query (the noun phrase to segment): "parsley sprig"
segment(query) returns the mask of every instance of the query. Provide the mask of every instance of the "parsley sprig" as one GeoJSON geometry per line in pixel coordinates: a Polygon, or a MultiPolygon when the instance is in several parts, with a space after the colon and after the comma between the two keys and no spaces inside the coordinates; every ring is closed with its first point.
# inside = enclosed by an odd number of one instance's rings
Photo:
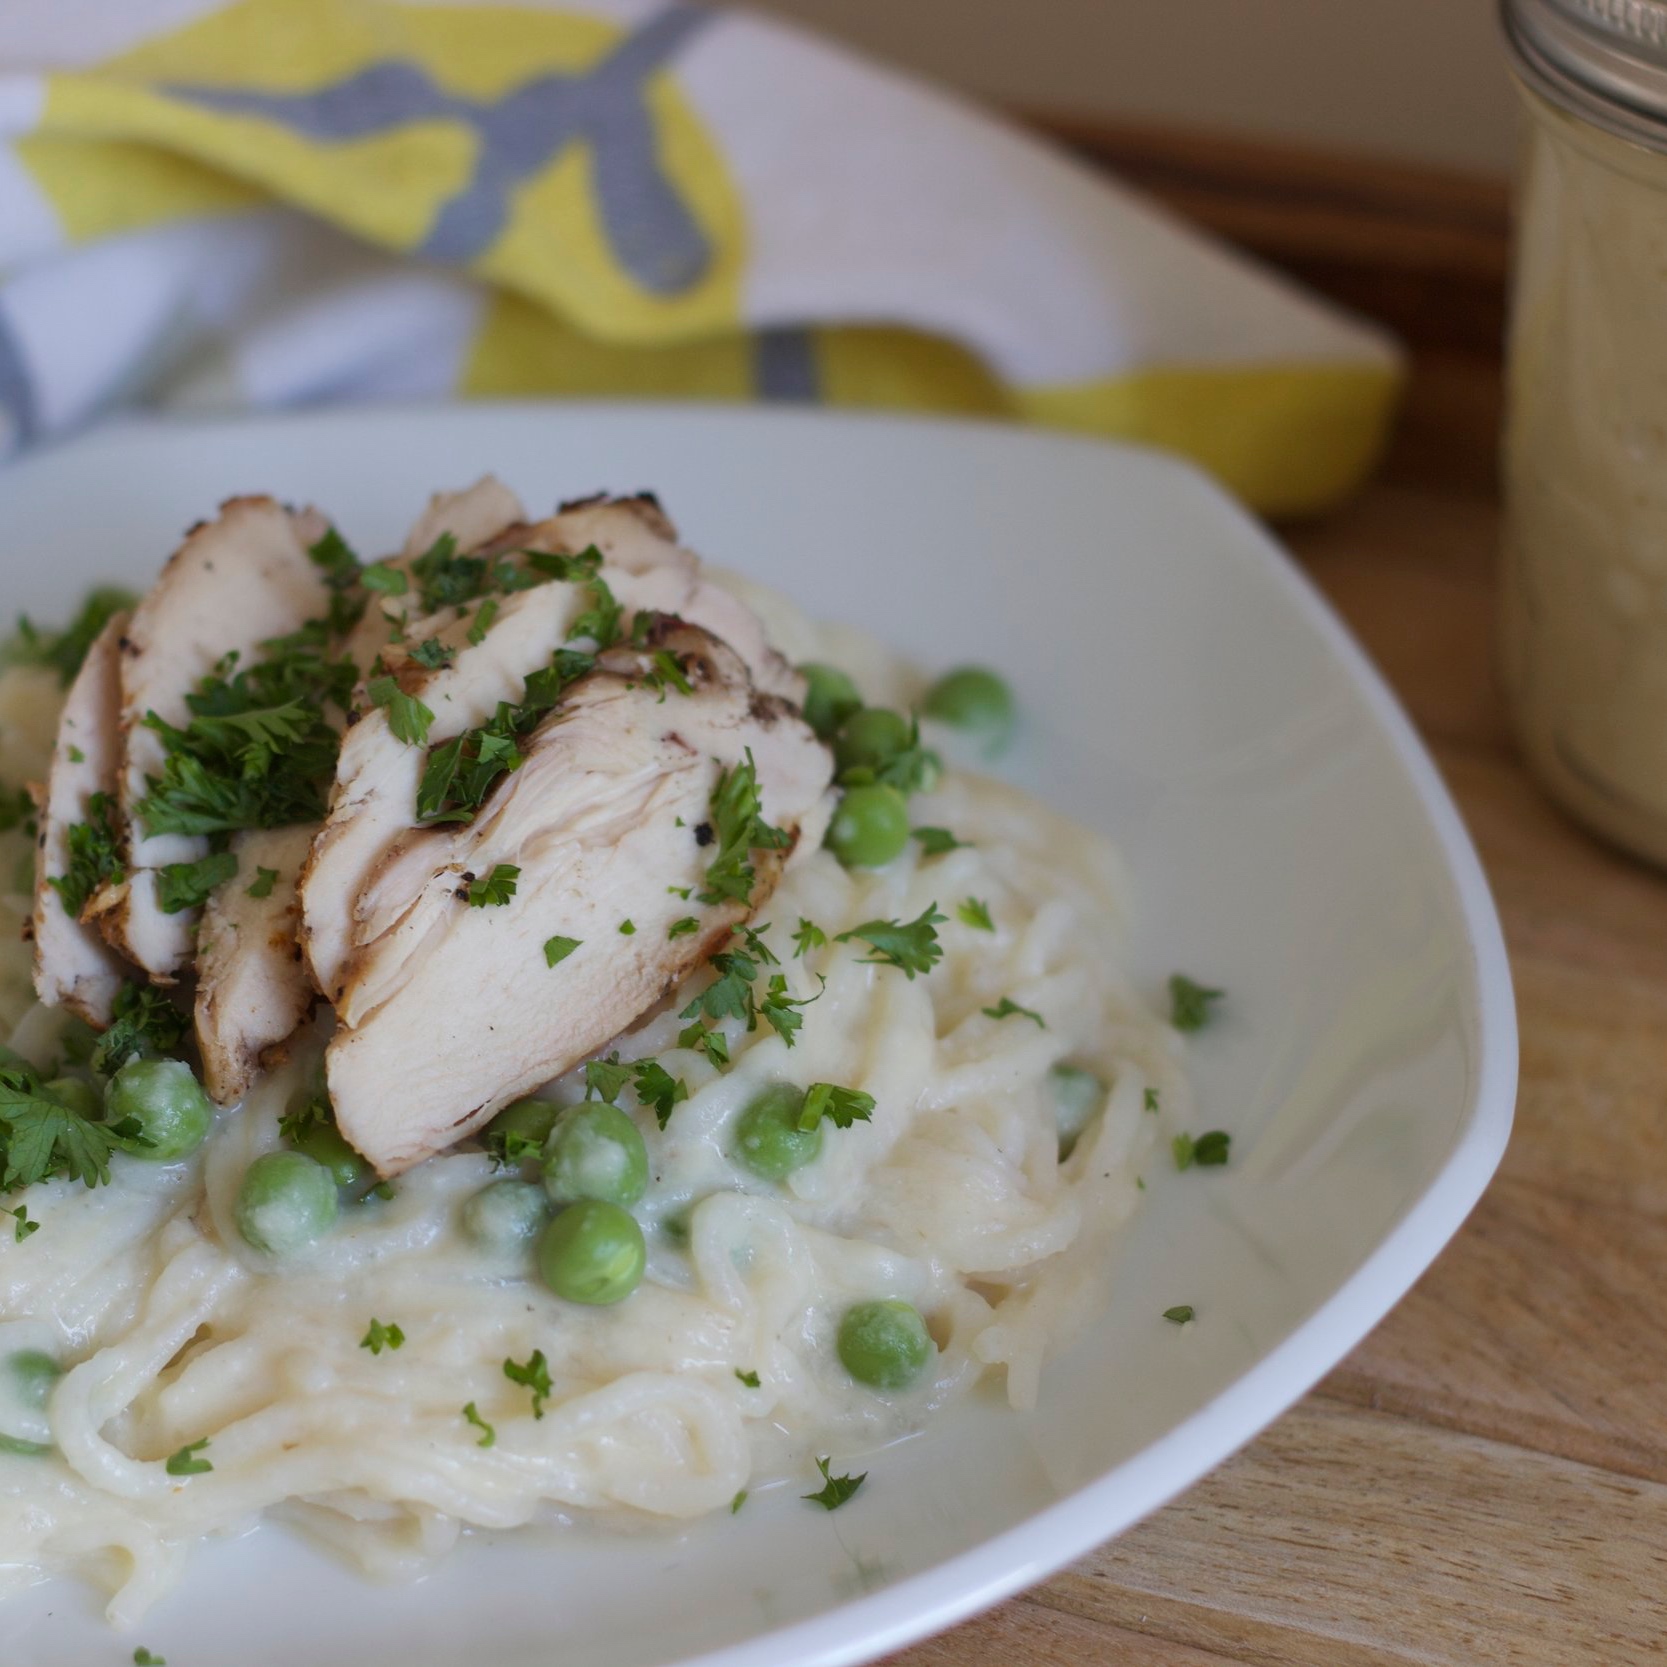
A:
{"type": "Polygon", "coordinates": [[[935,927],[947,920],[934,903],[929,904],[919,917],[909,922],[881,919],[871,920],[838,935],[836,942],[856,940],[866,943],[873,952],[865,961],[896,967],[912,980],[917,974],[928,973],[944,954],[935,927]]]}
{"type": "Polygon", "coordinates": [[[816,1462],[825,1484],[820,1491],[800,1496],[806,1500],[817,1504],[830,1512],[840,1507],[858,1491],[866,1479],[866,1473],[836,1477],[831,1474],[831,1457],[818,1457],[816,1462]]]}
{"type": "Polygon", "coordinates": [[[535,1420],[543,1418],[545,1403],[553,1393],[547,1362],[542,1350],[535,1350],[525,1363],[519,1363],[507,1358],[503,1362],[503,1373],[508,1380],[531,1390],[532,1406],[535,1420]]]}
{"type": "Polygon", "coordinates": [[[133,608],[138,600],[132,593],[118,587],[98,587],[89,592],[73,621],[60,632],[43,632],[25,616],[19,616],[16,637],[0,651],[0,663],[11,665],[40,665],[54,670],[65,687],[74,680],[93,642],[115,614],[133,608]]]}
{"type": "Polygon", "coordinates": [[[93,1070],[102,1075],[111,1075],[132,1056],[146,1054],[169,1056],[176,1054],[187,1030],[187,1018],[159,988],[143,982],[127,981],[119,988],[113,1002],[113,1021],[98,1040],[89,1060],[93,1070]]]}
{"type": "Polygon", "coordinates": [[[1181,1032],[1192,1032],[1202,1029],[1212,1017],[1211,1004],[1223,998],[1225,991],[1200,985],[1184,974],[1176,973],[1169,980],[1173,1026],[1181,1032]]]}
{"type": "Polygon", "coordinates": [[[787,833],[765,821],[755,762],[749,747],[741,764],[722,772],[711,796],[709,829],[716,842],[716,852],[705,872],[705,887],[697,897],[706,906],[732,900],[749,906],[756,875],[750,856],[754,850],[783,850],[790,842],[787,833]]]}
{"type": "Polygon", "coordinates": [[[660,1128],[665,1130],[676,1105],[688,1098],[688,1087],[682,1079],[673,1077],[654,1059],[621,1062],[616,1050],[605,1058],[588,1062],[585,1067],[586,1099],[596,1097],[615,1105],[620,1094],[628,1084],[633,1086],[640,1102],[654,1111],[660,1128]]]}
{"type": "Polygon", "coordinates": [[[88,796],[86,818],[67,829],[67,860],[64,874],[50,878],[48,883],[57,891],[66,913],[78,920],[89,899],[106,884],[120,884],[125,877],[121,836],[114,799],[102,791],[88,796]]]}
{"type": "Polygon", "coordinates": [[[165,758],[161,774],[151,776],[134,812],[147,834],[213,835],[321,820],[339,746],[339,736],[325,714],[330,704],[345,710],[357,673],[351,661],[329,657],[326,626],[317,621],[290,636],[265,643],[263,659],[239,671],[235,654],[227,657],[185,698],[191,717],[182,729],[149,712],[142,721],[164,740],[165,758]]]}
{"type": "Polygon", "coordinates": [[[128,1118],[112,1125],[87,1118],[49,1093],[35,1069],[18,1059],[0,1066],[0,1194],[9,1193],[57,1175],[69,1176],[92,1188],[110,1179],[110,1157],[115,1150],[140,1151],[149,1145],[136,1120],[128,1118]]]}
{"type": "Polygon", "coordinates": [[[824,1117],[841,1129],[849,1128],[857,1121],[870,1121],[876,1102],[872,1095],[826,1082],[817,1082],[808,1087],[798,1121],[799,1130],[807,1132],[816,1129],[824,1117]]]}

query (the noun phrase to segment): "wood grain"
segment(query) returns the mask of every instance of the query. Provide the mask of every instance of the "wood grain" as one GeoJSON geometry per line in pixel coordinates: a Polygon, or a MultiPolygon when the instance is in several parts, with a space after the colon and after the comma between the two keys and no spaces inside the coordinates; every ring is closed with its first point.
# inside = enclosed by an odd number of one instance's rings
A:
{"type": "Polygon", "coordinates": [[[1658,1284],[1667,1262],[1667,881],[1582,834],[1540,795],[1518,764],[1492,670],[1499,358],[1507,225],[1499,186],[1194,136],[1094,129],[1056,119],[1044,125],[1076,149],[1353,304],[1388,295],[1387,315],[1415,350],[1406,419],[1379,481],[1342,513],[1287,534],[1294,552],[1383,669],[1427,739],[1475,837],[1502,913],[1517,987],[1523,1066],[1516,1130],[1500,1175],[1465,1228],[1410,1295],[1307,1400],[1183,1499],[1033,1592],[894,1660],[897,1667],[1081,1667],[1138,1662],[1165,1667],[1628,1667],[1667,1660],[1667,1336],[1658,1284]]]}

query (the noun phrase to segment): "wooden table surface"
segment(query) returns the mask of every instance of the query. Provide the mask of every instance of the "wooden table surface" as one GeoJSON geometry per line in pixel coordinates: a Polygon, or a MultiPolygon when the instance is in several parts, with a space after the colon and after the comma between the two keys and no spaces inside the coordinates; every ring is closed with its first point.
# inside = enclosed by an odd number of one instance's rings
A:
{"type": "Polygon", "coordinates": [[[1408,408],[1386,468],[1360,499],[1319,524],[1280,530],[1302,565],[1353,628],[1412,714],[1467,819],[1499,903],[1516,982],[1523,1062],[1515,1132],[1498,1177],[1465,1227],[1402,1305],[1302,1403],[1181,1500],[1035,1590],[893,1660],[893,1667],[1229,1667],[1384,1667],[1415,1662],[1457,1667],[1618,1667],[1667,1661],[1667,1338],[1659,1279],[1667,1264],[1667,880],[1602,847],[1563,818],[1530,783],[1512,747],[1490,666],[1498,508],[1492,465],[1500,400],[1498,350],[1505,237],[1503,195],[1497,186],[1172,136],[1065,129],[1061,136],[1324,288],[1387,317],[1415,349],[1408,408]]]}

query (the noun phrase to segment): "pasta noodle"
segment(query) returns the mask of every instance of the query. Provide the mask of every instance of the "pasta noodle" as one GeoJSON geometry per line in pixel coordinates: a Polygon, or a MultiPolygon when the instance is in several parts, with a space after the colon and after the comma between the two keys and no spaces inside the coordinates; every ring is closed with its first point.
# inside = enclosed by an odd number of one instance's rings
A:
{"type": "MultiPolygon", "coordinates": [[[[73,1568],[107,1586],[111,1619],[130,1624],[178,1578],[193,1543],[277,1515],[376,1577],[410,1577],[444,1556],[464,1527],[503,1529],[587,1512],[619,1526],[690,1521],[825,1452],[850,1457],[908,1432],[994,1370],[1016,1406],[1033,1404],[1047,1347],[1090,1309],[1158,1126],[1184,1126],[1188,1103],[1176,1036],[1147,1010],[1122,969],[1121,878],[1104,842],[1009,788],[954,770],[911,807],[914,823],[951,828],[966,845],[932,856],[916,844],[884,870],[847,872],[824,851],[795,864],[763,912],[795,996],[817,996],[791,1050],[771,1028],[726,1023],[733,1060],[724,1072],[677,1043],[677,999],[617,1041],[624,1059],[654,1056],[690,1087],[664,1132],[637,1110],[654,1161],[640,1216],[649,1244],[648,1278],[624,1304],[603,1310],[566,1304],[458,1231],[459,1208],[495,1174],[484,1152],[453,1150],[400,1177],[391,1198],[352,1204],[316,1254],[273,1269],[246,1247],[232,1222],[237,1183],[252,1159],[279,1146],[278,1115],[324,1041],[322,1031],[228,1115],[191,1162],[159,1166],[117,1156],[108,1188],[51,1180],[29,1192],[39,1231],[19,1241],[0,1224],[0,1352],[39,1347],[70,1365],[48,1402],[50,1453],[0,1456],[0,1590],[73,1568]],[[775,1184],[747,1174],[726,1155],[729,1129],[762,1084],[841,1082],[874,1096],[872,1121],[828,1132],[820,1159],[775,1184]],[[923,1383],[896,1395],[858,1386],[840,1366],[832,1338],[845,1307],[876,1296],[906,1299],[928,1318],[937,1352],[923,1383]],[[857,941],[791,958],[791,931],[804,918],[835,936],[875,917],[912,919],[934,902],[945,914],[942,963],[918,979],[870,961],[857,941]],[[1046,1077],[1061,1060],[1088,1067],[1110,1086],[1104,1107],[1063,1162],[1046,1077]],[[502,1370],[540,1349],[551,1389],[543,1406],[502,1370]],[[399,1323],[403,1346],[374,1354],[360,1341],[373,1317],[399,1323]],[[212,1470],[170,1475],[168,1456],[201,1441],[212,1470]],[[964,922],[954,906],[969,896],[988,903],[994,932],[964,922]],[[1046,1018],[988,1016],[1004,997],[1046,1018]],[[1148,1116],[1149,1088],[1160,1090],[1164,1116],[1148,1116]]],[[[747,594],[793,657],[841,658],[880,699],[909,688],[909,673],[871,646],[827,639],[750,586],[747,594]]],[[[50,738],[37,673],[0,677],[0,760],[38,776],[50,738]]],[[[0,1012],[29,1056],[51,1061],[58,1018],[29,1004],[22,948],[0,956],[0,1012]]],[[[0,902],[9,939],[27,904],[14,885],[0,902]]],[[[563,1103],[583,1097],[578,1074],[546,1091],[563,1103]]]]}

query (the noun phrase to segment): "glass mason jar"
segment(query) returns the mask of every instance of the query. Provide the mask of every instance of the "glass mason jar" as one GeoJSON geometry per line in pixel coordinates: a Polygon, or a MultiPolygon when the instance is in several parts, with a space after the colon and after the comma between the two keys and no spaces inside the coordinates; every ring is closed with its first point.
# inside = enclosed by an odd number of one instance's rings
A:
{"type": "Polygon", "coordinates": [[[1506,516],[1501,619],[1503,676],[1515,726],[1529,766],[1554,797],[1588,826],[1646,858],[1667,866],[1667,4],[1660,0],[1503,0],[1504,21],[1530,123],[1517,212],[1503,461],[1506,516]]]}

